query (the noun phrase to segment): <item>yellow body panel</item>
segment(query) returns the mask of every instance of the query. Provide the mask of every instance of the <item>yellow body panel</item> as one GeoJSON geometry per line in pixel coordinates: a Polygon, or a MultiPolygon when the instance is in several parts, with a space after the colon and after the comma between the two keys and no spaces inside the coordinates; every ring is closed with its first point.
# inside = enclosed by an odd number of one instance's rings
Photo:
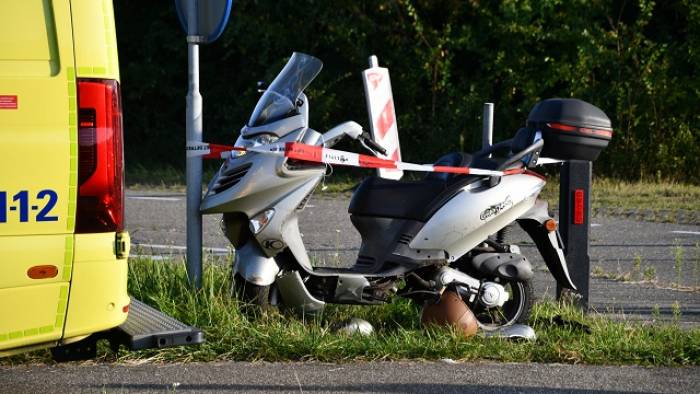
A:
{"type": "MultiPolygon", "coordinates": [[[[2,8],[4,12],[0,13],[0,45],[2,49],[0,65],[0,75],[13,75],[24,76],[33,75],[40,76],[54,75],[58,72],[60,64],[60,58],[58,51],[57,33],[53,10],[50,1],[4,0],[2,8]]],[[[65,24],[58,28],[66,28],[65,24]]]]}
{"type": "Polygon", "coordinates": [[[73,278],[65,330],[65,338],[101,331],[117,326],[124,322],[127,316],[123,309],[130,301],[127,292],[127,275],[128,271],[127,258],[121,259],[115,259],[114,251],[115,243],[115,233],[102,233],[98,234],[75,234],[75,258],[73,268],[73,278]]]}
{"type": "Polygon", "coordinates": [[[76,38],[75,55],[75,62],[79,77],[92,78],[112,79],[119,80],[119,73],[116,37],[113,12],[113,5],[111,0],[72,0],[73,29],[76,38]]]}
{"type": "Polygon", "coordinates": [[[0,289],[8,289],[18,287],[42,285],[49,283],[69,282],[71,275],[73,248],[73,234],[62,234],[60,235],[23,236],[6,236],[0,237],[0,260],[2,267],[0,278],[0,289]],[[29,267],[49,265],[56,267],[58,272],[54,278],[32,279],[27,275],[29,267]]]}
{"type": "MultiPolygon", "coordinates": [[[[77,197],[78,144],[76,78],[119,79],[116,39],[111,0],[0,0],[0,99],[15,98],[16,108],[0,108],[0,356],[39,346],[54,346],[63,338],[74,338],[117,326],[127,318],[122,308],[130,302],[127,293],[127,260],[116,256],[115,233],[74,234],[77,197]],[[27,270],[37,265],[53,265],[59,270],[55,278],[31,279],[27,270]]],[[[128,246],[128,233],[122,235],[128,246]]]]}
{"type": "Polygon", "coordinates": [[[60,2],[15,0],[3,0],[0,4],[0,37],[8,41],[17,40],[24,46],[31,47],[23,51],[18,49],[6,50],[5,43],[0,41],[0,95],[16,96],[17,109],[0,109],[0,192],[6,193],[7,206],[6,221],[0,224],[0,235],[20,235],[72,233],[74,226],[77,173],[77,127],[75,77],[70,7],[67,1],[60,2]],[[58,220],[37,221],[38,213],[50,203],[48,196],[39,197],[39,193],[45,190],[55,191],[58,199],[47,215],[58,220]],[[33,35],[34,30],[55,32],[50,36],[55,43],[48,46],[55,48],[55,54],[33,35]],[[28,220],[22,221],[20,215],[20,201],[15,199],[21,191],[27,191],[28,220]],[[50,57],[50,61],[43,60],[44,64],[52,63],[57,65],[54,72],[48,66],[43,74],[37,74],[34,65],[43,61],[35,59],[42,53],[50,57]],[[17,18],[16,14],[28,18],[18,23],[4,23],[17,18]],[[27,34],[33,38],[29,40],[22,39],[27,34]],[[32,59],[23,58],[35,53],[32,59]]]}
{"type": "Polygon", "coordinates": [[[0,317],[0,349],[6,349],[59,339],[62,334],[69,288],[68,283],[52,283],[7,289],[0,289],[0,317]]]}
{"type": "Polygon", "coordinates": [[[16,97],[16,108],[0,108],[0,258],[0,350],[60,339],[62,335],[69,292],[73,248],[72,241],[75,220],[77,152],[75,74],[70,6],[68,2],[4,0],[0,3],[0,95],[16,97]],[[44,279],[30,279],[26,272],[35,265],[53,265],[59,269],[57,277],[44,279]]]}

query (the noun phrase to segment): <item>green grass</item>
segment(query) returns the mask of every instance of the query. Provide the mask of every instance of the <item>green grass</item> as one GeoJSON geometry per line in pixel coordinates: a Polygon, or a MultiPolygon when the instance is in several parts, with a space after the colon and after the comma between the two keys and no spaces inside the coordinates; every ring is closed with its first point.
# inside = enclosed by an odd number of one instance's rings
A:
{"type": "MultiPolygon", "coordinates": [[[[147,167],[140,165],[127,165],[125,176],[127,187],[133,190],[157,190],[179,192],[184,192],[186,188],[185,185],[186,182],[184,168],[180,169],[172,167],[147,167]]],[[[208,182],[216,173],[218,166],[214,166],[212,162],[205,163],[202,178],[204,188],[208,182]]]]}
{"type": "Polygon", "coordinates": [[[179,171],[173,167],[155,168],[146,167],[139,165],[126,165],[125,178],[127,187],[133,190],[150,189],[173,191],[185,191],[185,176],[184,171],[179,171]]]}
{"type": "MultiPolygon", "coordinates": [[[[551,302],[540,303],[535,306],[530,322],[539,336],[535,342],[515,342],[494,338],[480,337],[465,339],[448,328],[423,330],[419,324],[419,307],[404,299],[387,305],[366,307],[329,305],[321,316],[304,318],[289,312],[273,312],[253,317],[239,312],[240,302],[230,297],[230,267],[226,264],[206,262],[204,273],[204,288],[192,292],[186,284],[186,275],[183,263],[156,261],[138,258],[130,261],[129,290],[132,295],[187,323],[204,329],[207,342],[203,345],[134,352],[120,352],[116,359],[104,346],[100,352],[103,360],[124,362],[136,360],[165,361],[212,361],[231,360],[300,361],[315,360],[333,362],[360,360],[432,360],[446,358],[457,360],[488,360],[512,362],[550,362],[599,364],[684,365],[700,365],[700,329],[684,330],[673,324],[649,325],[613,322],[595,314],[585,315],[576,308],[551,302]],[[373,336],[350,336],[334,333],[333,324],[351,317],[361,317],[374,325],[376,332],[373,336]],[[569,321],[578,322],[589,326],[592,333],[586,333],[575,325],[563,326],[552,323],[552,318],[558,315],[569,321]]],[[[6,364],[48,360],[48,353],[43,351],[1,360],[6,364]]]]}
{"type": "MultiPolygon", "coordinates": [[[[683,184],[664,181],[655,182],[643,181],[631,182],[607,178],[595,178],[592,187],[592,208],[604,207],[609,208],[636,209],[643,209],[655,211],[680,210],[697,211],[700,198],[700,185],[683,184]]],[[[559,185],[557,179],[550,179],[541,196],[547,199],[552,207],[558,206],[559,185]]]]}

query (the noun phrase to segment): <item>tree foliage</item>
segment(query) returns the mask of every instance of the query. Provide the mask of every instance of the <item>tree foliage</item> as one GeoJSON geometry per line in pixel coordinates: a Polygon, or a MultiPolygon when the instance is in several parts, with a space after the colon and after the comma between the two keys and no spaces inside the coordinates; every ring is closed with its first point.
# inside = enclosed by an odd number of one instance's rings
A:
{"type": "MultiPolygon", "coordinates": [[[[615,131],[612,143],[596,164],[596,173],[628,178],[660,178],[692,182],[699,182],[700,150],[700,81],[697,70],[700,59],[700,3],[690,0],[655,2],[647,0],[505,0],[499,1],[461,0],[236,0],[228,27],[218,42],[201,48],[201,88],[205,106],[205,140],[231,144],[257,102],[256,80],[271,81],[293,51],[307,52],[324,60],[324,70],[307,92],[310,99],[312,127],[322,131],[349,118],[366,125],[367,118],[360,73],[366,67],[368,55],[377,54],[381,64],[390,68],[404,158],[414,161],[429,161],[448,151],[476,149],[480,142],[480,115],[484,101],[496,103],[496,140],[508,138],[522,125],[535,102],[550,97],[577,97],[601,107],[611,118],[615,131]]],[[[124,0],[115,2],[123,88],[128,161],[149,165],[181,165],[184,160],[184,110],[187,81],[186,43],[171,1],[143,2],[124,0]]]]}

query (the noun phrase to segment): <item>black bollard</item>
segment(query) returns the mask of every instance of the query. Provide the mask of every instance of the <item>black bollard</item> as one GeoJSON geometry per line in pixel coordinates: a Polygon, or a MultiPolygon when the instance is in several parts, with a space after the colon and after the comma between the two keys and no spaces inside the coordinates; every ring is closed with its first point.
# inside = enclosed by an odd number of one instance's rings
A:
{"type": "MultiPolygon", "coordinates": [[[[559,229],[564,243],[564,251],[570,276],[577,288],[579,297],[576,297],[576,301],[584,310],[588,310],[589,302],[590,278],[589,236],[590,222],[590,194],[592,170],[592,161],[571,160],[564,163],[560,171],[559,229]]],[[[557,299],[561,298],[563,289],[557,285],[557,299]]]]}

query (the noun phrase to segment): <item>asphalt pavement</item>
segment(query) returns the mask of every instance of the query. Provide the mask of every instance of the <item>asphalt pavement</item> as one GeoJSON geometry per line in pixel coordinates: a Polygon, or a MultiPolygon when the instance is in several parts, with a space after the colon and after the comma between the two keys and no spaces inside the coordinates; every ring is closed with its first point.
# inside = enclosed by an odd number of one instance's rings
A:
{"type": "MultiPolygon", "coordinates": [[[[590,300],[592,309],[622,319],[649,321],[679,319],[673,312],[680,308],[680,321],[683,326],[700,327],[700,231],[700,225],[647,222],[633,219],[598,215],[592,219],[590,239],[590,254],[593,271],[590,300]],[[653,282],[642,280],[644,270],[655,272],[653,282]],[[606,279],[632,273],[627,280],[606,279]]],[[[144,191],[128,191],[126,205],[126,220],[132,239],[132,255],[145,254],[166,258],[181,255],[185,250],[185,194],[144,191]]],[[[312,261],[319,266],[349,266],[355,261],[361,238],[351,224],[347,211],[350,196],[338,194],[315,196],[310,200],[300,219],[300,228],[312,261]]],[[[539,299],[555,297],[556,285],[528,236],[517,228],[510,236],[511,242],[521,245],[522,253],[534,263],[536,274],[535,281],[536,295],[539,299]]],[[[204,219],[204,245],[211,254],[230,254],[230,247],[219,227],[220,215],[206,215],[204,219]]]]}
{"type": "Polygon", "coordinates": [[[700,386],[700,367],[672,368],[648,368],[632,366],[598,366],[547,364],[421,362],[361,362],[338,364],[316,363],[256,363],[228,362],[222,363],[156,364],[146,363],[130,365],[96,364],[92,363],[44,366],[36,365],[0,368],[0,392],[20,394],[74,393],[204,393],[238,392],[255,393],[477,393],[483,394],[496,393],[552,394],[557,393],[697,393],[700,386]]]}

